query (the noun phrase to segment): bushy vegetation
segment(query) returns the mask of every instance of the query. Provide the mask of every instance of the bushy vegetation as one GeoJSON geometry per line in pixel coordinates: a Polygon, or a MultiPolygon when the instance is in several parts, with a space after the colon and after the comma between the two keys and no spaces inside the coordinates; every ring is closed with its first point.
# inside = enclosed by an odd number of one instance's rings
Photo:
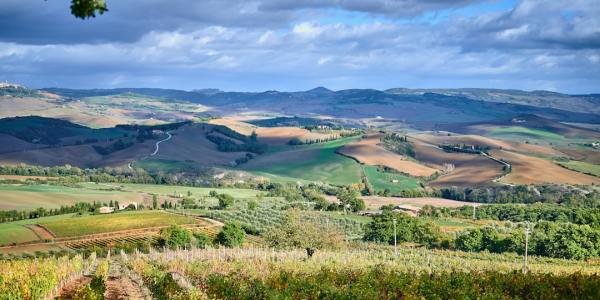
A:
{"type": "Polygon", "coordinates": [[[415,158],[415,152],[412,145],[408,140],[408,137],[395,133],[390,133],[385,135],[382,139],[383,144],[386,149],[404,156],[415,158]]]}
{"type": "Polygon", "coordinates": [[[265,153],[268,149],[268,145],[266,144],[259,143],[255,131],[249,136],[243,135],[224,126],[216,125],[212,129],[212,131],[206,134],[207,139],[216,144],[219,151],[226,152],[250,152],[258,154],[265,153]],[[211,133],[217,132],[227,137],[222,137],[211,133]],[[233,140],[236,140],[240,143],[237,143],[233,140]]]}
{"type": "MultiPolygon", "coordinates": [[[[600,208],[587,208],[550,204],[535,203],[530,205],[508,204],[486,205],[478,206],[475,210],[475,215],[477,219],[487,219],[504,221],[521,222],[527,221],[532,222],[542,221],[567,222],[583,225],[589,225],[595,228],[600,228],[600,208]]],[[[473,214],[473,206],[465,206],[457,208],[447,208],[428,206],[424,206],[420,212],[420,216],[433,217],[449,217],[472,218],[473,214]]]]}
{"type": "Polygon", "coordinates": [[[73,275],[82,271],[87,264],[81,256],[76,256],[72,258],[65,256],[60,258],[46,258],[31,260],[0,260],[0,298],[5,299],[42,299],[47,296],[62,281],[73,275]]]}
{"type": "Polygon", "coordinates": [[[230,248],[237,247],[241,246],[243,242],[246,234],[244,230],[240,224],[233,222],[234,223],[229,223],[224,226],[218,234],[216,239],[216,243],[223,246],[230,248]]]}
{"type": "MultiPolygon", "coordinates": [[[[579,225],[568,223],[560,223],[543,221],[537,224],[533,230],[529,242],[529,253],[532,255],[581,260],[599,256],[600,252],[600,230],[594,229],[587,225],[579,225]]],[[[516,228],[500,228],[491,226],[487,226],[482,228],[469,229],[459,234],[456,239],[455,244],[457,249],[465,251],[487,251],[496,253],[509,252],[524,253],[525,241],[524,227],[520,226],[516,228]]]]}
{"type": "Polygon", "coordinates": [[[449,237],[445,237],[437,226],[432,223],[426,222],[421,219],[412,217],[404,213],[399,213],[385,210],[379,215],[374,216],[372,220],[365,228],[364,240],[389,244],[394,244],[394,219],[396,223],[396,240],[398,244],[406,242],[410,242],[422,244],[431,247],[450,247],[449,237]]]}
{"type": "Polygon", "coordinates": [[[134,145],[133,141],[128,140],[118,139],[117,141],[107,146],[94,145],[93,148],[98,154],[103,155],[108,155],[113,153],[130,147],[134,145]]]}
{"type": "Polygon", "coordinates": [[[314,273],[288,272],[271,273],[250,279],[238,273],[208,275],[206,293],[211,297],[223,299],[269,299],[274,297],[286,299],[431,299],[478,299],[483,297],[493,299],[597,299],[600,276],[575,274],[569,275],[522,274],[517,272],[507,274],[495,272],[465,273],[459,272],[415,273],[401,273],[383,270],[375,267],[362,270],[349,270],[325,268],[314,273]]]}
{"type": "Polygon", "coordinates": [[[471,202],[490,203],[526,203],[531,204],[536,202],[561,204],[574,206],[591,207],[600,207],[600,191],[596,189],[582,186],[552,185],[519,185],[515,186],[507,186],[476,188],[463,188],[465,189],[451,188],[442,189],[432,194],[448,199],[471,202]]]}
{"type": "Polygon", "coordinates": [[[521,273],[522,262],[514,255],[437,251],[401,248],[397,257],[390,253],[389,249],[379,249],[335,251],[328,250],[318,251],[311,259],[307,259],[305,250],[274,251],[270,249],[212,249],[188,252],[177,251],[138,257],[132,264],[138,269],[176,270],[182,274],[196,290],[207,298],[232,299],[401,299],[478,299],[488,297],[492,299],[562,299],[566,297],[577,299],[595,299],[600,279],[596,273],[597,267],[573,261],[531,258],[529,274],[521,273]]]}
{"type": "Polygon", "coordinates": [[[308,257],[312,257],[317,250],[322,249],[334,249],[339,248],[343,245],[344,237],[343,233],[334,226],[317,222],[313,220],[303,218],[299,210],[289,210],[286,214],[281,224],[267,233],[266,239],[270,247],[282,249],[305,249],[307,253],[308,257]]]}

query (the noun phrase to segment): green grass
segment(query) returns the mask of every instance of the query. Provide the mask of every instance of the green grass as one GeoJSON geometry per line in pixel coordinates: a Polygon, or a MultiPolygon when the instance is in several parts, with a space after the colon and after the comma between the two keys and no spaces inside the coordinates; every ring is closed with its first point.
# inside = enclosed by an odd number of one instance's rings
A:
{"type": "Polygon", "coordinates": [[[418,180],[414,178],[405,175],[393,173],[389,173],[379,172],[377,166],[363,166],[363,169],[372,187],[377,191],[382,191],[386,189],[390,190],[392,193],[401,191],[406,190],[419,189],[420,187],[418,180]],[[398,182],[394,184],[393,180],[397,180],[398,182]]]}
{"type": "Polygon", "coordinates": [[[149,159],[145,160],[135,161],[135,168],[142,168],[147,171],[152,172],[156,172],[161,171],[166,173],[179,172],[191,172],[197,170],[199,167],[197,163],[192,161],[162,160],[164,159],[149,159]]]}
{"type": "Polygon", "coordinates": [[[226,193],[231,195],[235,198],[255,198],[264,192],[251,189],[227,188],[209,188],[197,187],[175,186],[165,185],[143,184],[104,184],[84,183],[83,186],[89,189],[118,189],[127,192],[147,193],[165,195],[177,195],[182,194],[186,196],[188,192],[191,192],[192,197],[198,198],[199,197],[207,197],[212,190],[216,191],[219,193],[226,193]]]}
{"type": "Polygon", "coordinates": [[[496,128],[490,132],[490,136],[494,137],[510,139],[530,139],[546,141],[561,141],[565,139],[565,137],[561,135],[545,130],[528,128],[520,126],[513,126],[509,127],[502,127],[496,128]]]}
{"type": "Polygon", "coordinates": [[[356,137],[344,138],[329,142],[316,144],[297,146],[293,149],[299,149],[312,152],[309,159],[295,159],[292,157],[289,161],[251,169],[253,171],[281,176],[280,178],[296,178],[311,181],[317,181],[340,185],[345,185],[360,182],[361,172],[361,167],[356,161],[336,153],[335,151],[343,145],[356,139],[356,137]]]}
{"type": "Polygon", "coordinates": [[[6,245],[10,244],[14,242],[19,243],[29,242],[38,240],[38,238],[32,231],[22,225],[30,224],[34,224],[40,222],[45,222],[66,219],[72,217],[71,213],[66,215],[62,215],[46,217],[35,219],[29,219],[11,222],[4,223],[0,223],[0,245],[6,245]]]}
{"type": "Polygon", "coordinates": [[[187,224],[199,222],[192,218],[156,211],[138,211],[136,212],[125,212],[103,215],[95,215],[78,217],[74,216],[60,220],[46,221],[39,222],[51,231],[58,237],[66,237],[126,230],[160,226],[187,224]]]}
{"type": "Polygon", "coordinates": [[[556,162],[559,164],[569,169],[579,172],[592,175],[595,176],[600,177],[600,165],[596,165],[589,163],[580,161],[576,161],[570,160],[572,161],[564,162],[556,162]]]}
{"type": "Polygon", "coordinates": [[[141,195],[131,193],[116,191],[105,191],[41,184],[36,184],[32,185],[0,185],[0,210],[33,210],[40,207],[49,208],[58,208],[64,205],[72,205],[78,202],[109,202],[110,200],[122,202],[123,201],[141,201],[141,195]]]}

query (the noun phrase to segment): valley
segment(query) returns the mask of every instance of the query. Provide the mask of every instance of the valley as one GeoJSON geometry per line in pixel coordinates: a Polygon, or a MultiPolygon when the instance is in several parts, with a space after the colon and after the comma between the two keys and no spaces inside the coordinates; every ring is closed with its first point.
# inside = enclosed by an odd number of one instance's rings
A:
{"type": "MultiPolygon", "coordinates": [[[[491,274],[493,268],[501,277],[520,268],[523,231],[530,221],[540,224],[532,239],[555,247],[529,249],[532,256],[526,278],[552,272],[566,276],[577,270],[586,274],[595,274],[598,245],[581,243],[575,248],[566,248],[563,237],[574,240],[597,234],[598,204],[600,200],[597,145],[600,134],[589,126],[568,125],[567,121],[598,123],[597,115],[580,110],[566,111],[556,103],[530,106],[521,113],[523,103],[471,102],[470,97],[411,93],[367,90],[335,91],[320,89],[290,93],[210,93],[152,89],[99,90],[31,90],[24,96],[0,95],[0,105],[18,106],[0,120],[0,258],[28,263],[30,257],[45,257],[49,266],[55,257],[73,257],[74,268],[85,267],[89,274],[69,281],[58,290],[61,296],[81,292],[104,264],[114,273],[105,280],[106,295],[116,295],[119,286],[137,295],[174,295],[168,288],[156,286],[158,278],[170,278],[188,299],[203,278],[212,278],[210,268],[202,276],[188,269],[204,256],[203,265],[222,264],[221,254],[229,253],[238,264],[261,265],[266,247],[281,261],[303,257],[298,248],[305,249],[314,262],[300,266],[313,275],[325,258],[335,265],[356,268],[356,263],[385,264],[396,271],[403,262],[405,272],[423,272],[417,265],[425,256],[436,262],[427,268],[443,272],[458,269],[491,274]],[[391,223],[400,222],[399,249],[392,249],[391,223]],[[175,266],[162,256],[186,257],[175,266]],[[340,249],[349,249],[349,256],[340,256],[340,249]],[[495,109],[494,114],[481,114],[486,109],[495,109]],[[400,260],[395,251],[409,255],[400,260]]],[[[279,264],[269,274],[276,277],[286,268],[279,264]]],[[[228,268],[225,279],[234,276],[228,268]]],[[[211,286],[215,296],[222,292],[211,286]]],[[[367,272],[364,266],[356,272],[367,272]]]]}

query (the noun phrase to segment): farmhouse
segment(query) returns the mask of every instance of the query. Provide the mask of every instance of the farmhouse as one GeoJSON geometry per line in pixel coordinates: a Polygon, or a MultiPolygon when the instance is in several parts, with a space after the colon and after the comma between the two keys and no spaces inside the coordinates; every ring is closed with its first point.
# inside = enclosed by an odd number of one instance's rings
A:
{"type": "Polygon", "coordinates": [[[136,208],[134,209],[138,209],[138,205],[137,202],[123,202],[118,204],[118,210],[123,210],[127,208],[132,205],[136,208]]]}
{"type": "Polygon", "coordinates": [[[99,213],[102,214],[106,214],[114,212],[114,209],[115,208],[111,207],[104,206],[99,208],[99,213]]]}

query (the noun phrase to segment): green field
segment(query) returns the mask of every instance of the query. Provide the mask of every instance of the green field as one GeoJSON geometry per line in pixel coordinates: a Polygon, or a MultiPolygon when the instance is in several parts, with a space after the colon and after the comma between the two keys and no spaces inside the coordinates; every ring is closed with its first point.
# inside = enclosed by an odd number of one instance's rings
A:
{"type": "Polygon", "coordinates": [[[41,207],[49,209],[54,208],[58,208],[64,205],[72,205],[78,202],[98,202],[107,203],[111,200],[120,202],[127,201],[141,201],[141,195],[134,193],[115,191],[104,191],[43,184],[37,184],[33,185],[0,185],[0,210],[32,210],[41,207]]]}
{"type": "Polygon", "coordinates": [[[519,126],[512,126],[510,127],[502,127],[496,128],[489,133],[493,137],[514,140],[518,140],[529,139],[553,142],[566,140],[564,136],[548,131],[544,130],[528,128],[519,126]]]}
{"type": "Polygon", "coordinates": [[[360,182],[361,174],[361,167],[356,161],[336,153],[336,150],[345,144],[356,139],[356,137],[348,137],[329,142],[309,145],[297,146],[293,148],[307,151],[311,154],[309,159],[296,159],[291,155],[288,161],[259,167],[250,169],[250,171],[271,174],[285,178],[296,178],[311,181],[317,181],[340,185],[346,185],[360,182]]]}
{"type": "Polygon", "coordinates": [[[393,193],[395,192],[399,192],[403,190],[420,189],[419,181],[414,178],[405,175],[393,173],[387,173],[379,172],[377,166],[363,166],[363,169],[372,187],[377,191],[382,191],[387,189],[393,193]],[[396,180],[399,182],[392,182],[396,180]]]}
{"type": "Polygon", "coordinates": [[[106,184],[83,183],[82,186],[89,189],[116,189],[127,192],[145,193],[158,194],[168,196],[187,195],[188,191],[190,192],[192,197],[207,197],[212,190],[216,191],[219,193],[226,193],[231,195],[235,198],[254,198],[263,192],[251,189],[227,188],[209,188],[197,187],[175,186],[165,185],[143,184],[126,184],[122,183],[106,184]]]}
{"type": "Polygon", "coordinates": [[[67,215],[62,215],[46,217],[35,219],[29,219],[11,222],[4,223],[0,223],[0,245],[6,245],[10,244],[14,242],[19,243],[29,242],[38,240],[38,238],[32,231],[22,225],[30,224],[34,224],[40,222],[44,222],[55,221],[64,219],[68,219],[73,215],[69,214],[65,214],[67,215]]]}
{"type": "Polygon", "coordinates": [[[148,159],[135,162],[135,168],[141,168],[149,172],[157,172],[161,171],[166,173],[181,172],[192,172],[199,169],[198,163],[191,161],[165,160],[161,159],[148,159]]]}
{"type": "Polygon", "coordinates": [[[557,162],[558,164],[563,166],[569,169],[583,173],[589,174],[595,176],[600,177],[600,165],[595,165],[593,164],[580,161],[576,161],[570,160],[572,161],[564,162],[557,162]]]}
{"type": "Polygon", "coordinates": [[[74,216],[63,219],[38,222],[43,225],[51,231],[58,237],[67,237],[109,232],[116,231],[161,226],[196,223],[200,222],[195,219],[168,213],[157,211],[136,211],[132,212],[125,212],[103,215],[94,215],[78,217],[74,216]]]}

